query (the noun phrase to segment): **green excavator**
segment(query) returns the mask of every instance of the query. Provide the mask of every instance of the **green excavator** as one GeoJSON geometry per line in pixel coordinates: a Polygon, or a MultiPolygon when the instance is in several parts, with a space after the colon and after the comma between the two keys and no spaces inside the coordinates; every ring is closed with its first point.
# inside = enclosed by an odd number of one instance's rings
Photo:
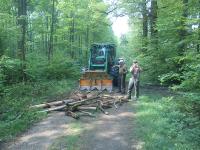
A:
{"type": "Polygon", "coordinates": [[[88,70],[84,71],[79,81],[79,89],[82,90],[92,90],[96,89],[101,91],[106,90],[110,92],[112,91],[113,87],[113,82],[116,82],[118,74],[118,72],[117,68],[113,67],[115,65],[116,55],[116,46],[113,44],[92,44],[91,46],[90,53],[88,70]]]}

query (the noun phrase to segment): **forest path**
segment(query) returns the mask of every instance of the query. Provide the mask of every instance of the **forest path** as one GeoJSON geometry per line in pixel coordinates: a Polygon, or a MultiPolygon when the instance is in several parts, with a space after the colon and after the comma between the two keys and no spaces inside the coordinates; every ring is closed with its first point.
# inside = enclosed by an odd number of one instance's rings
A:
{"type": "Polygon", "coordinates": [[[79,142],[78,147],[81,150],[134,150],[141,149],[142,147],[142,142],[137,141],[134,136],[134,129],[135,127],[134,122],[134,118],[135,114],[133,108],[136,103],[137,102],[133,101],[124,104],[117,109],[114,108],[108,109],[109,115],[100,114],[98,118],[94,121],[85,123],[85,133],[84,131],[79,142]]]}
{"type": "MultiPolygon", "coordinates": [[[[73,128],[70,124],[76,124],[78,121],[81,125],[82,131],[79,136],[78,140],[75,144],[75,149],[86,150],[103,150],[107,149],[112,150],[130,150],[141,149],[143,144],[142,142],[136,140],[134,136],[134,131],[136,127],[134,120],[135,114],[134,109],[137,104],[137,101],[130,101],[132,102],[125,103],[117,109],[114,108],[108,109],[109,115],[106,115],[102,113],[98,113],[96,118],[85,117],[81,117],[79,121],[76,120],[70,117],[65,116],[64,112],[58,112],[50,113],[48,117],[32,126],[28,131],[18,137],[17,140],[12,141],[4,145],[3,150],[43,150],[52,149],[52,144],[55,145],[54,143],[60,139],[60,138],[69,136],[76,132],[77,128],[73,128]]],[[[64,142],[60,141],[53,148],[59,150],[64,149],[68,149],[69,143],[65,140],[64,142]]],[[[148,88],[146,90],[142,89],[142,93],[162,92],[163,90],[148,88]]]]}
{"type": "MultiPolygon", "coordinates": [[[[133,136],[134,124],[133,120],[134,118],[133,105],[137,102],[129,102],[124,104],[117,109],[114,108],[108,109],[109,115],[101,114],[103,113],[97,114],[97,118],[93,119],[88,117],[82,117],[80,120],[81,125],[84,129],[77,143],[76,148],[82,150],[103,150],[107,149],[112,150],[127,150],[138,149],[142,146],[135,140],[133,136]]],[[[49,149],[54,142],[61,137],[67,136],[67,135],[72,133],[75,129],[71,128],[70,123],[76,123],[76,120],[69,117],[65,116],[64,112],[55,112],[50,114],[47,118],[40,122],[36,124],[30,129],[25,133],[18,137],[16,141],[11,142],[6,145],[4,149],[9,150],[44,150],[49,149]]],[[[56,145],[57,149],[67,149],[67,144],[62,142],[56,145]]]]}
{"type": "Polygon", "coordinates": [[[60,137],[61,136],[67,135],[68,129],[68,124],[71,123],[74,119],[65,116],[64,112],[54,112],[50,114],[49,115],[49,116],[40,122],[34,125],[26,132],[18,137],[17,138],[17,139],[6,144],[5,145],[2,149],[5,150],[44,150],[48,149],[50,145],[54,142],[54,140],[60,137]]]}

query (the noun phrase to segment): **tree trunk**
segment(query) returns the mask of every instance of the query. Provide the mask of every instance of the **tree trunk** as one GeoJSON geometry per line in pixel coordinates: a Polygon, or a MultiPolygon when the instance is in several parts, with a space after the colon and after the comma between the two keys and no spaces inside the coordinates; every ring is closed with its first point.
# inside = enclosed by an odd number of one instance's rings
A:
{"type": "Polygon", "coordinates": [[[199,53],[200,51],[200,43],[199,45],[200,41],[200,0],[199,1],[199,7],[197,8],[199,8],[198,12],[199,10],[198,16],[199,20],[198,27],[198,40],[197,49],[197,53],[199,53]]]}
{"type": "Polygon", "coordinates": [[[46,18],[46,26],[45,39],[45,51],[48,58],[48,55],[49,51],[48,53],[49,49],[48,47],[49,43],[48,45],[49,39],[48,33],[49,29],[49,19],[47,15],[46,18]]]}
{"type": "Polygon", "coordinates": [[[88,59],[89,45],[89,40],[90,34],[89,36],[90,32],[89,25],[87,25],[86,34],[86,39],[85,37],[86,41],[86,49],[85,56],[85,60],[89,60],[88,59]]]}
{"type": "Polygon", "coordinates": [[[156,24],[157,18],[157,11],[158,7],[157,4],[157,0],[151,0],[151,5],[150,20],[150,27],[151,37],[155,37],[157,34],[156,24]]]}
{"type": "Polygon", "coordinates": [[[178,47],[178,53],[181,57],[183,55],[186,49],[187,45],[185,41],[184,41],[187,35],[186,22],[186,20],[188,16],[188,0],[183,0],[183,5],[184,3],[183,7],[183,11],[182,16],[180,23],[180,30],[178,31],[179,35],[179,39],[180,43],[178,47]]]}
{"type": "Polygon", "coordinates": [[[26,0],[18,0],[18,22],[17,22],[21,29],[21,35],[18,42],[19,56],[20,59],[22,63],[21,62],[22,76],[24,82],[26,80],[26,76],[25,71],[26,67],[25,63],[26,57],[25,58],[26,54],[26,39],[27,23],[26,19],[27,15],[27,4],[26,0]]]}
{"type": "Polygon", "coordinates": [[[72,43],[72,49],[71,50],[72,54],[72,58],[76,57],[75,56],[75,51],[74,53],[75,49],[74,43],[75,45],[74,41],[75,43],[75,19],[73,14],[72,25],[72,35],[71,33],[72,37],[72,40],[71,38],[72,41],[71,40],[72,43]]]}
{"type": "Polygon", "coordinates": [[[51,15],[52,19],[51,17],[51,24],[50,35],[49,48],[48,55],[48,59],[50,62],[52,55],[53,57],[53,39],[54,29],[54,25],[55,11],[55,0],[52,0],[52,17],[51,15]]]}
{"type": "Polygon", "coordinates": [[[147,48],[145,47],[147,47],[147,43],[148,29],[148,13],[146,4],[147,4],[146,0],[143,0],[142,7],[142,11],[143,21],[142,19],[143,23],[142,21],[143,25],[143,36],[142,34],[143,38],[143,48],[142,48],[145,52],[147,48]]]}
{"type": "MultiPolygon", "coordinates": [[[[198,25],[198,40],[197,49],[197,53],[199,53],[200,51],[200,43],[199,45],[200,41],[200,22],[198,25]]],[[[199,15],[200,15],[200,14],[199,13],[199,15]]],[[[200,18],[199,17],[199,19],[200,19],[200,18]]]]}
{"type": "Polygon", "coordinates": [[[158,32],[156,27],[157,17],[157,12],[158,8],[157,4],[157,0],[151,0],[151,5],[150,20],[150,28],[151,38],[151,42],[153,46],[156,51],[158,50],[158,36],[157,32],[158,32]]]}

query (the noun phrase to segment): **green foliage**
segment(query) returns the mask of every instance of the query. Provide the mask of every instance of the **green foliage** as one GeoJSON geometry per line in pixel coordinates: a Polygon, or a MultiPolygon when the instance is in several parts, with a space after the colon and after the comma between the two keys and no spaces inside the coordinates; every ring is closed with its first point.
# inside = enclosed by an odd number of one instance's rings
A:
{"type": "Polygon", "coordinates": [[[31,81],[51,80],[56,79],[61,80],[59,79],[73,78],[77,78],[80,74],[80,66],[72,59],[67,56],[66,56],[61,52],[57,52],[54,56],[50,62],[48,62],[46,58],[44,56],[36,54],[35,53],[29,54],[28,59],[27,65],[26,72],[31,81]]]}
{"type": "Polygon", "coordinates": [[[1,100],[0,111],[1,116],[0,117],[0,141],[3,141],[11,138],[15,136],[26,129],[34,122],[35,122],[43,116],[45,114],[40,114],[35,111],[31,110],[29,110],[29,105],[27,104],[31,101],[23,99],[10,99],[4,98],[6,99],[1,100]]]}
{"type": "Polygon", "coordinates": [[[14,137],[18,134],[31,126],[31,124],[44,117],[46,115],[43,113],[38,113],[37,110],[33,110],[29,108],[30,106],[31,105],[40,103],[65,97],[67,93],[68,93],[74,88],[76,80],[70,79],[72,80],[63,80],[57,81],[57,80],[28,83],[24,84],[25,83],[19,83],[15,85],[4,87],[4,95],[1,97],[0,102],[1,103],[0,108],[0,141],[2,141],[10,139],[14,137]]]}
{"type": "Polygon", "coordinates": [[[50,63],[47,68],[46,73],[47,79],[60,79],[73,77],[71,78],[77,78],[80,74],[79,75],[80,71],[80,66],[79,66],[76,64],[75,63],[72,59],[60,56],[58,56],[54,58],[50,63]]]}
{"type": "Polygon", "coordinates": [[[110,25],[110,21],[107,17],[106,13],[109,6],[105,4],[102,0],[83,0],[71,1],[55,0],[54,13],[52,1],[46,0],[33,0],[27,1],[27,16],[23,16],[26,21],[25,42],[20,41],[22,34],[21,27],[18,22],[20,7],[17,1],[10,0],[0,1],[0,105],[0,141],[3,140],[8,139],[28,127],[32,122],[40,117],[35,111],[29,110],[29,105],[60,97],[64,96],[76,85],[74,81],[79,79],[81,65],[87,65],[90,45],[94,42],[116,42],[110,25]],[[22,54],[22,50],[17,49],[22,46],[18,44],[24,44],[25,49],[22,54]],[[52,51],[50,52],[50,46],[52,46],[52,51]],[[51,55],[50,59],[47,58],[51,55]]]}
{"type": "Polygon", "coordinates": [[[143,149],[153,150],[166,149],[190,149],[192,150],[199,149],[199,144],[200,122],[198,117],[194,116],[190,113],[182,110],[182,104],[175,101],[181,101],[184,99],[181,97],[163,97],[159,95],[155,95],[155,93],[149,94],[151,95],[142,96],[136,107],[136,119],[137,127],[135,131],[139,141],[143,141],[145,143],[142,145],[143,149]]]}
{"type": "Polygon", "coordinates": [[[182,80],[180,74],[176,73],[175,73],[171,71],[171,72],[165,74],[160,76],[160,80],[161,84],[171,85],[179,83],[181,83],[182,80]]]}
{"type": "Polygon", "coordinates": [[[15,83],[19,82],[22,76],[21,75],[21,64],[20,60],[16,59],[13,59],[4,55],[0,58],[0,71],[1,81],[0,79],[1,83],[7,84],[14,83],[15,83]]]}

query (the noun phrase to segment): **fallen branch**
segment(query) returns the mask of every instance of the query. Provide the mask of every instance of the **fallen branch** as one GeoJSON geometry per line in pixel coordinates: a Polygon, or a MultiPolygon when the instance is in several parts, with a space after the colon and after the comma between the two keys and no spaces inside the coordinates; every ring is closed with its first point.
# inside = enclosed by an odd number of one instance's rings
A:
{"type": "Polygon", "coordinates": [[[91,107],[87,106],[80,106],[76,109],[81,110],[97,110],[97,107],[93,107],[89,106],[91,107]]]}
{"type": "Polygon", "coordinates": [[[68,116],[70,116],[76,119],[79,119],[79,115],[71,111],[66,111],[65,115],[66,114],[68,116]]]}
{"type": "Polygon", "coordinates": [[[108,115],[109,113],[105,111],[102,107],[102,106],[101,102],[99,102],[98,107],[104,114],[108,115]]]}
{"type": "Polygon", "coordinates": [[[63,110],[66,106],[67,105],[63,105],[61,106],[56,107],[52,108],[50,108],[39,112],[48,112],[46,113],[53,111],[63,110]]]}
{"type": "Polygon", "coordinates": [[[57,106],[70,103],[76,101],[72,99],[66,99],[68,100],[56,101],[43,104],[36,105],[29,107],[32,108],[50,108],[52,106],[57,106]]]}
{"type": "Polygon", "coordinates": [[[89,112],[84,111],[80,111],[82,114],[79,115],[87,115],[91,117],[97,117],[95,115],[89,112]]]}

